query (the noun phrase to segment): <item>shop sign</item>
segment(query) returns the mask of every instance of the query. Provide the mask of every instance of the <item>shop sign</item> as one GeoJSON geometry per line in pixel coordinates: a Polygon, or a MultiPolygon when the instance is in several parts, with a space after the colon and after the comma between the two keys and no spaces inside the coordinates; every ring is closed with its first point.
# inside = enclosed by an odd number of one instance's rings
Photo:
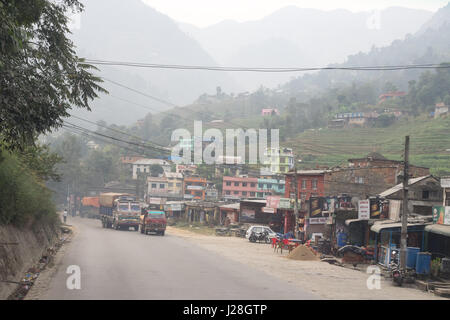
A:
{"type": "Polygon", "coordinates": [[[433,206],[432,211],[433,223],[437,224],[450,225],[450,206],[445,206],[447,207],[441,206],[433,206]]]}
{"type": "Polygon", "coordinates": [[[370,218],[370,200],[360,200],[358,203],[358,219],[361,220],[369,220],[370,218]]]}
{"type": "Polygon", "coordinates": [[[327,223],[329,219],[328,217],[322,217],[318,218],[311,218],[310,217],[309,222],[312,226],[312,224],[327,224],[327,223]]]}
{"type": "Polygon", "coordinates": [[[441,178],[441,187],[444,188],[450,188],[450,177],[444,177],[446,178],[441,178]]]}
{"type": "Polygon", "coordinates": [[[276,208],[275,210],[275,208],[267,207],[263,207],[262,210],[264,213],[273,213],[271,214],[275,213],[276,208]]]}
{"type": "Polygon", "coordinates": [[[318,218],[323,217],[322,213],[323,207],[323,198],[312,198],[311,196],[310,201],[310,216],[314,218],[318,218]]]}

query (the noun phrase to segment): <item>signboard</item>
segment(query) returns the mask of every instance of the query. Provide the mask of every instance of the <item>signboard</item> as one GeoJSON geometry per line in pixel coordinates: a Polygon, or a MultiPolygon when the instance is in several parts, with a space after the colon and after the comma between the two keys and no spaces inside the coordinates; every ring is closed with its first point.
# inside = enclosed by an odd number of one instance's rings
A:
{"type": "Polygon", "coordinates": [[[276,196],[267,196],[266,201],[266,207],[277,209],[279,206],[280,198],[282,197],[276,196]]]}
{"type": "Polygon", "coordinates": [[[370,199],[370,219],[380,219],[381,217],[381,210],[380,203],[379,199],[370,199]]]}
{"type": "Polygon", "coordinates": [[[450,206],[446,206],[445,209],[444,224],[446,225],[450,225],[450,206]]]}
{"type": "Polygon", "coordinates": [[[329,219],[328,217],[322,217],[318,218],[311,218],[310,217],[309,222],[312,226],[312,224],[327,224],[327,223],[329,219]]]}
{"type": "Polygon", "coordinates": [[[436,224],[444,224],[445,212],[445,207],[443,206],[433,206],[432,211],[433,223],[436,224]]]}
{"type": "Polygon", "coordinates": [[[358,219],[361,220],[369,220],[370,218],[370,200],[360,200],[358,203],[358,219]]]}
{"type": "Polygon", "coordinates": [[[441,187],[444,188],[450,188],[450,177],[445,177],[441,178],[441,187]]]}
{"type": "Polygon", "coordinates": [[[389,200],[389,219],[395,221],[401,220],[400,219],[400,213],[402,200],[389,200]]]}
{"type": "Polygon", "coordinates": [[[240,221],[243,222],[251,222],[255,220],[255,210],[247,209],[242,209],[241,212],[241,217],[240,221]]]}
{"type": "Polygon", "coordinates": [[[165,199],[159,198],[150,198],[149,200],[149,204],[163,204],[165,203],[165,199]]]}
{"type": "MultiPolygon", "coordinates": [[[[288,198],[280,198],[278,208],[283,209],[292,209],[294,206],[293,202],[288,198]]],[[[298,206],[300,207],[300,200],[297,202],[299,202],[298,206]]]]}
{"type": "Polygon", "coordinates": [[[323,217],[322,213],[323,203],[323,198],[310,198],[310,217],[312,218],[316,218],[323,217]]]}
{"type": "Polygon", "coordinates": [[[271,214],[275,213],[276,209],[275,208],[267,207],[263,207],[262,210],[264,213],[273,213],[271,214]]]}

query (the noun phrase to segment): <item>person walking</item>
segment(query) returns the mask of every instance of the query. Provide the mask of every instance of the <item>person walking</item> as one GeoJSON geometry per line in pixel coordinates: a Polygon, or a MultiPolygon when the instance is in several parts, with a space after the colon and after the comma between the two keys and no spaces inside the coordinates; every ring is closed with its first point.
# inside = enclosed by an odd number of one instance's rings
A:
{"type": "Polygon", "coordinates": [[[65,224],[67,219],[68,213],[68,212],[66,208],[65,207],[63,215],[64,222],[65,224]]]}

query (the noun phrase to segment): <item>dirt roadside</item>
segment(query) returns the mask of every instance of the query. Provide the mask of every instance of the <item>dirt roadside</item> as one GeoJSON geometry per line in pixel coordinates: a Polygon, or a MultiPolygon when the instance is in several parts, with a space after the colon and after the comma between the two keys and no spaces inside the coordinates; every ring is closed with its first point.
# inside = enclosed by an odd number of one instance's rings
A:
{"type": "Polygon", "coordinates": [[[168,227],[166,233],[183,238],[187,241],[228,258],[242,263],[298,286],[325,299],[367,300],[376,299],[391,299],[400,300],[413,299],[426,300],[431,299],[436,300],[445,299],[430,293],[421,291],[413,288],[396,287],[388,280],[381,278],[381,289],[368,289],[367,280],[370,275],[360,271],[333,265],[319,261],[299,261],[287,259],[287,252],[277,253],[268,244],[250,243],[244,238],[208,236],[173,227],[168,227]]]}
{"type": "Polygon", "coordinates": [[[73,225],[71,228],[72,232],[69,234],[61,247],[52,258],[51,262],[47,266],[40,274],[27,294],[23,300],[39,300],[48,290],[52,279],[57,272],[61,264],[62,259],[69,248],[71,244],[72,239],[77,236],[77,230],[73,225]]]}

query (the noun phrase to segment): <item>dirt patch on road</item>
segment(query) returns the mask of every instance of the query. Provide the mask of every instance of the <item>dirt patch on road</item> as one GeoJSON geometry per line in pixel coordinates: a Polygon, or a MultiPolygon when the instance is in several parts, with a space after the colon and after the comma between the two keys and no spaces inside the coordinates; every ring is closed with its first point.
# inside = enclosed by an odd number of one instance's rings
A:
{"type": "Polygon", "coordinates": [[[305,246],[301,245],[296,248],[290,253],[289,253],[287,257],[288,259],[306,261],[317,261],[320,259],[312,252],[313,251],[309,248],[305,246]]]}
{"type": "Polygon", "coordinates": [[[270,244],[250,243],[247,239],[234,237],[223,237],[202,235],[168,226],[166,234],[181,237],[193,245],[197,245],[201,247],[264,272],[272,276],[277,277],[291,284],[296,285],[304,290],[326,299],[353,299],[357,300],[386,299],[442,299],[433,294],[420,291],[418,289],[393,287],[391,281],[381,278],[381,289],[369,289],[367,284],[370,274],[334,265],[320,261],[306,261],[287,259],[288,252],[284,250],[282,255],[274,250],[270,244]]]}

